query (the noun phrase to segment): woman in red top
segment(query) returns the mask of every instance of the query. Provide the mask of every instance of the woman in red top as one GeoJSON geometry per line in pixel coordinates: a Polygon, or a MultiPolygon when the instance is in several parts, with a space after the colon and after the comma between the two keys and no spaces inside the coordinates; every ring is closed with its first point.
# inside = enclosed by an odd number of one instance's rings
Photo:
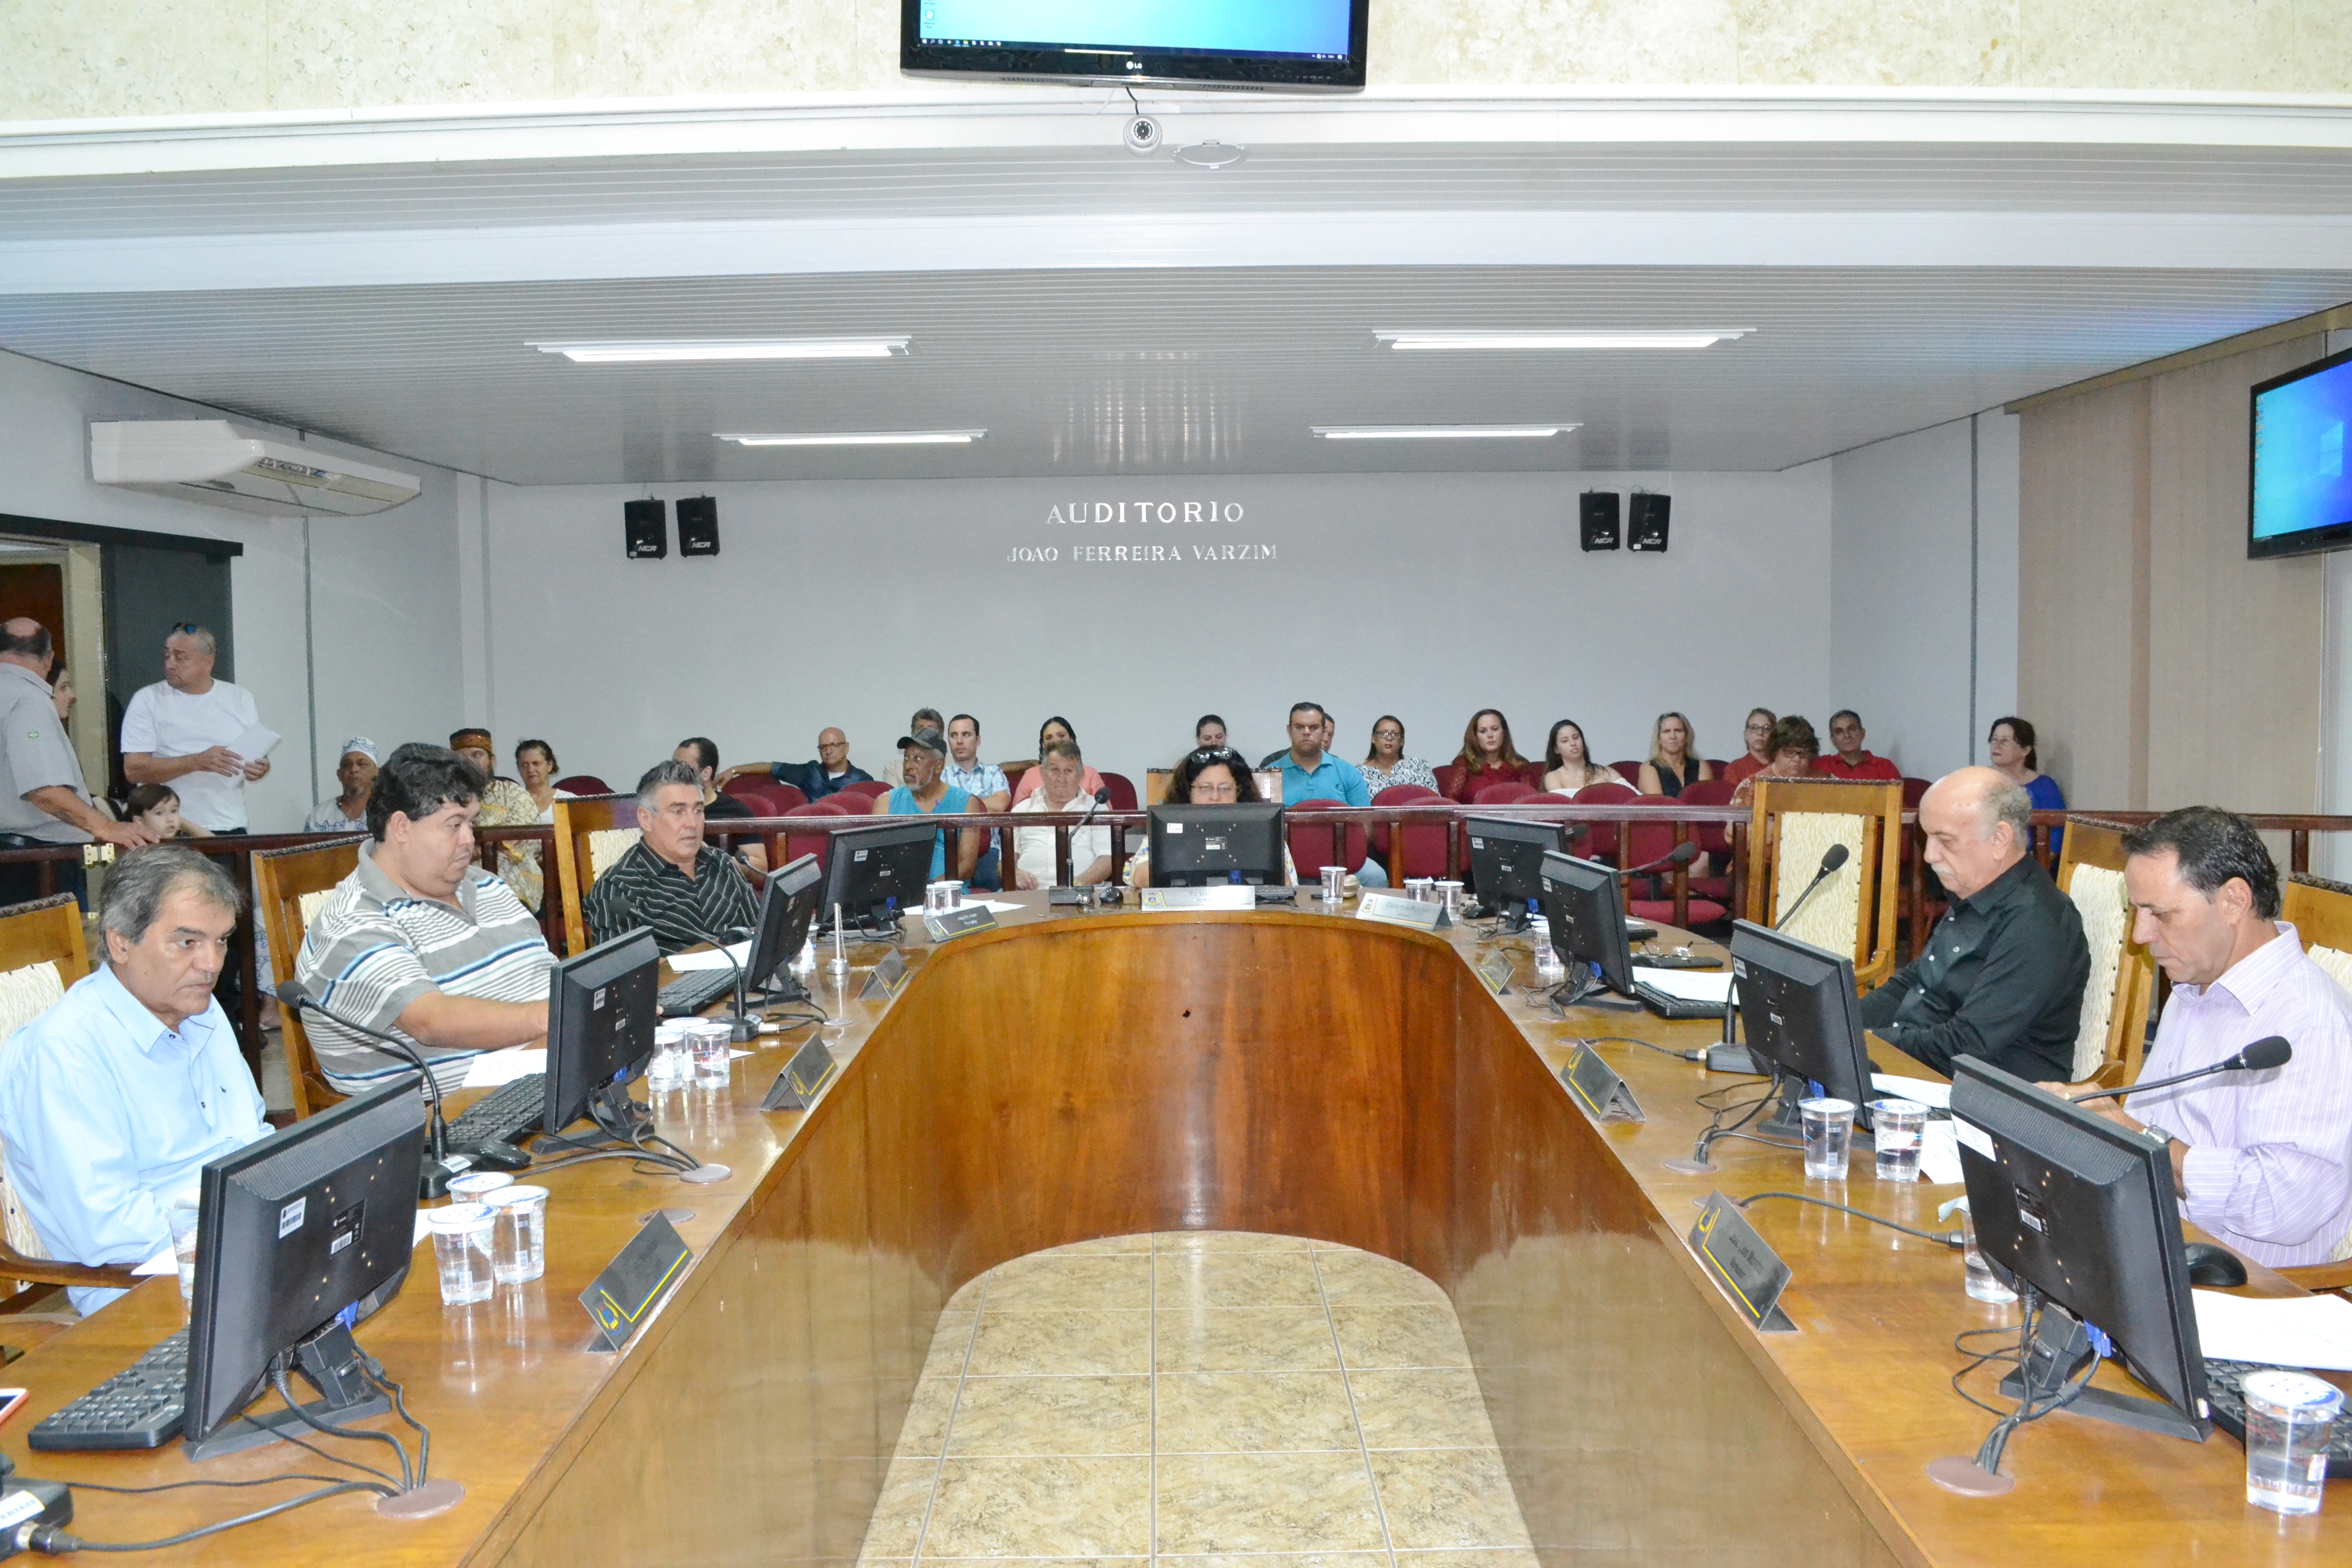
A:
{"type": "Polygon", "coordinates": [[[1746,753],[1725,766],[1721,778],[1737,785],[1748,777],[1766,769],[1772,760],[1769,746],[1777,717],[1771,710],[1758,708],[1751,710],[1745,725],[1746,753]]]}
{"type": "Polygon", "coordinates": [[[1475,714],[1465,731],[1462,751],[1445,771],[1441,784],[1442,792],[1457,802],[1470,804],[1478,790],[1496,784],[1520,783],[1540,790],[1542,766],[1529,762],[1516,752],[1507,719],[1497,710],[1486,709],[1475,714]]]}

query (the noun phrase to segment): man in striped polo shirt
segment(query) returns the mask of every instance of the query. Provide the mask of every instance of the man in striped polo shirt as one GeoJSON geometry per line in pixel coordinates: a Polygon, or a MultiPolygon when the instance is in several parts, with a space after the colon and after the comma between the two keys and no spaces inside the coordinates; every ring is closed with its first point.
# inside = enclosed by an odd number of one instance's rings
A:
{"type": "Polygon", "coordinates": [[[757,919],[756,902],[748,879],[730,857],[705,842],[705,804],[702,774],[687,763],[675,759],[657,763],[639,779],[636,817],[642,838],[596,879],[582,907],[593,939],[601,942],[643,926],[651,929],[665,957],[703,942],[733,941],[734,928],[751,927],[757,919]]]}
{"type": "MultiPolygon", "coordinates": [[[[471,1058],[483,1051],[542,1041],[548,1026],[547,994],[554,961],[535,919],[502,880],[475,864],[474,824],[488,781],[471,763],[445,748],[412,743],[398,748],[378,771],[365,816],[373,841],[361,846],[357,868],[331,894],[309,924],[297,967],[298,976],[322,1009],[411,1041],[429,1061],[443,1090],[461,1086],[471,1058]]],[[[337,1091],[354,1094],[413,1070],[390,1049],[310,1010],[303,1019],[323,1074],[337,1091]]]]}

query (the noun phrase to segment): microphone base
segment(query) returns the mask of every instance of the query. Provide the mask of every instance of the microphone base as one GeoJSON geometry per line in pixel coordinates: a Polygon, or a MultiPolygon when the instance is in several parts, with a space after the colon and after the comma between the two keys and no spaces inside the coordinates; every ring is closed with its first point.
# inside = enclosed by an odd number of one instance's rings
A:
{"type": "Polygon", "coordinates": [[[453,1151],[445,1160],[436,1161],[428,1149],[424,1156],[420,1169],[419,1186],[420,1201],[436,1200],[446,1196],[450,1182],[472,1169],[472,1163],[453,1151]]]}

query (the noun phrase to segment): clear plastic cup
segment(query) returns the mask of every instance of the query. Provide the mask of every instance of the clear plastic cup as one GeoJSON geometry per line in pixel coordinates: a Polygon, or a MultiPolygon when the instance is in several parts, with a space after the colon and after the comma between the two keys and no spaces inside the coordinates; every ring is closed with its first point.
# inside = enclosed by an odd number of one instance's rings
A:
{"type": "Polygon", "coordinates": [[[485,1204],[455,1204],[427,1211],[428,1226],[434,1240],[441,1299],[445,1306],[463,1306],[488,1300],[493,1293],[495,1280],[492,1259],[494,1222],[492,1210],[485,1204]]]}
{"type": "Polygon", "coordinates": [[[1434,901],[1435,879],[1425,878],[1407,878],[1405,884],[1407,895],[1412,901],[1420,902],[1434,901]]]}
{"type": "Polygon", "coordinates": [[[1440,879],[1434,882],[1433,892],[1434,901],[1442,903],[1448,917],[1456,920],[1460,919],[1465,899],[1464,884],[1458,880],[1440,879]]]}
{"type": "Polygon", "coordinates": [[[488,1195],[513,1184],[514,1178],[509,1173],[483,1171],[467,1173],[450,1181],[446,1188],[452,1203],[477,1203],[488,1201],[488,1195]]]}
{"type": "Polygon", "coordinates": [[[168,1210],[180,1292],[184,1303],[192,1300],[194,1278],[199,1226],[199,1194],[194,1191],[176,1195],[169,1204],[168,1210]]]}
{"type": "Polygon", "coordinates": [[[495,1192],[487,1202],[494,1216],[492,1265],[494,1279],[500,1285],[522,1284],[542,1277],[545,1270],[545,1218],[549,1190],[536,1185],[512,1184],[495,1192]]]}
{"type": "Polygon", "coordinates": [[[1846,1178],[1851,1137],[1855,1107],[1852,1102],[1834,1099],[1811,1099],[1800,1102],[1804,1148],[1804,1175],[1810,1179],[1842,1181],[1846,1178]]]}
{"type": "Polygon", "coordinates": [[[945,912],[952,908],[948,896],[949,884],[945,881],[933,881],[927,884],[925,894],[925,910],[931,913],[945,912]]]}
{"type": "Polygon", "coordinates": [[[1327,904],[1336,904],[1341,901],[1344,892],[1345,867],[1335,864],[1327,864],[1320,870],[1320,900],[1327,904]]]}
{"type": "Polygon", "coordinates": [[[961,907],[966,885],[963,881],[950,879],[938,884],[942,891],[942,910],[951,911],[961,907]]]}
{"type": "Polygon", "coordinates": [[[731,1069],[731,1031],[726,1024],[702,1023],[696,1026],[692,1037],[693,1077],[698,1087],[722,1087],[729,1082],[731,1069]]]}
{"type": "Polygon", "coordinates": [[[2300,1373],[2267,1369],[2243,1376],[2248,1503],[2286,1516],[2313,1514],[2321,1510],[2331,1429],[2343,1405],[2343,1393],[2329,1384],[2300,1373]]]}
{"type": "Polygon", "coordinates": [[[655,1033],[655,1049],[647,1068],[647,1080],[656,1089],[682,1086],[692,1079],[693,1071],[688,1025],[672,1021],[657,1025],[655,1033]]]}
{"type": "Polygon", "coordinates": [[[1885,1099],[1872,1102],[1877,1178],[1885,1182],[1915,1183],[1919,1177],[1921,1146],[1927,1112],[1926,1105],[1902,1099],[1885,1099]]]}

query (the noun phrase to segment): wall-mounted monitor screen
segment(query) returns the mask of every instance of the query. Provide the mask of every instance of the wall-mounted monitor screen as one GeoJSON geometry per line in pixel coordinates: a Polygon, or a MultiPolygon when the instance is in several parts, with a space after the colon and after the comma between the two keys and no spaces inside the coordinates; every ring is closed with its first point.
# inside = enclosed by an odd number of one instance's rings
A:
{"type": "Polygon", "coordinates": [[[901,67],[908,74],[1097,84],[1148,84],[1269,90],[1359,90],[1364,86],[1369,0],[902,0],[901,67]]]}
{"type": "Polygon", "coordinates": [[[2347,425],[2352,425],[2352,352],[2347,350],[2252,388],[2252,451],[2249,556],[2262,558],[2352,546],[2352,471],[2347,468],[2347,425]]]}

